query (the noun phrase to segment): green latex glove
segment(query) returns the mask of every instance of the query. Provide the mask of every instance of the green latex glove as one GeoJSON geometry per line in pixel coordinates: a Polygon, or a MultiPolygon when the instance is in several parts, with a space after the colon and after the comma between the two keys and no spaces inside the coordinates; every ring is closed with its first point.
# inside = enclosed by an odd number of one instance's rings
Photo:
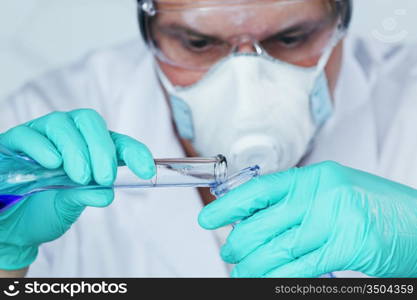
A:
{"type": "MultiPolygon", "coordinates": [[[[69,177],[75,182],[81,184],[87,184],[93,180],[99,185],[108,186],[114,182],[117,171],[118,162],[125,164],[138,176],[145,179],[153,177],[156,171],[154,161],[151,154],[145,145],[127,136],[108,131],[105,122],[97,112],[87,109],[68,112],[55,112],[12,129],[0,135],[0,143],[11,150],[22,152],[33,159],[46,168],[54,169],[62,166],[69,177]]],[[[27,198],[0,215],[0,270],[15,270],[23,268],[31,264],[36,258],[39,244],[56,239],[65,233],[78,218],[86,206],[103,207],[109,205],[114,198],[113,189],[77,191],[73,190],[44,192],[27,198]]]]}
{"type": "Polygon", "coordinates": [[[221,256],[226,262],[237,264],[231,275],[235,277],[317,277],[328,272],[346,270],[359,271],[371,276],[382,277],[417,277],[417,191],[403,185],[331,162],[325,162],[320,164],[256,178],[205,207],[199,217],[199,224],[206,229],[214,229],[241,220],[231,233],[221,251],[221,256]]]}

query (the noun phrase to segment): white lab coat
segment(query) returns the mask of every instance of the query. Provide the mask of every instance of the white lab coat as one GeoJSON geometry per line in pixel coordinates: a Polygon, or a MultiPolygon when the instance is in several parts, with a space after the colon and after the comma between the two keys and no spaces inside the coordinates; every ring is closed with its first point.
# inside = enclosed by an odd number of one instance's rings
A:
{"type": "MultiPolygon", "coordinates": [[[[146,189],[135,191],[117,191],[114,203],[108,208],[87,208],[78,221],[66,234],[57,240],[41,246],[38,258],[30,268],[28,276],[75,277],[146,277],[151,276],[178,277],[219,277],[228,276],[227,268],[219,256],[219,247],[214,233],[200,228],[197,223],[197,216],[202,207],[197,191],[192,189],[146,189]]],[[[355,39],[347,40],[340,82],[336,90],[335,113],[317,137],[313,150],[303,161],[304,165],[326,160],[331,160],[374,173],[417,187],[417,101],[417,86],[416,51],[389,47],[376,47],[355,39]]],[[[168,105],[164,98],[157,80],[151,55],[140,41],[133,41],[122,46],[92,54],[82,61],[66,69],[50,73],[36,81],[28,84],[5,102],[1,103],[0,132],[16,125],[56,110],[65,111],[88,107],[97,110],[107,120],[109,129],[135,137],[148,145],[155,157],[182,157],[184,153],[175,135],[168,105]]],[[[357,276],[353,273],[341,273],[345,276],[357,276]]]]}

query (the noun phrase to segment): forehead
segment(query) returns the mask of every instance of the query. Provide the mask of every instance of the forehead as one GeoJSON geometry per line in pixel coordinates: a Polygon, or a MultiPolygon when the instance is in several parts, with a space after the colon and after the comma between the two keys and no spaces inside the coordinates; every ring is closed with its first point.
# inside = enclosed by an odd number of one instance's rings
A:
{"type": "Polygon", "coordinates": [[[289,2],[297,2],[310,1],[308,0],[156,0],[155,2],[159,4],[168,4],[187,5],[191,4],[207,6],[210,5],[219,5],[226,4],[224,5],[237,4],[257,3],[264,2],[282,2],[280,3],[289,2]]]}
{"type": "Polygon", "coordinates": [[[159,10],[166,11],[170,11],[199,10],[214,10],[218,9],[229,10],[235,10],[248,8],[249,9],[253,9],[260,6],[267,6],[276,8],[281,7],[281,8],[290,7],[297,5],[317,5],[321,3],[327,3],[337,1],[335,0],[156,0],[155,3],[159,10]]]}
{"type": "Polygon", "coordinates": [[[255,35],[261,35],[271,33],[288,28],[302,22],[316,21],[322,19],[329,11],[329,4],[330,0],[222,0],[215,1],[211,0],[165,0],[161,1],[157,1],[158,15],[158,24],[166,26],[182,26],[201,33],[225,37],[248,33],[255,35]]]}

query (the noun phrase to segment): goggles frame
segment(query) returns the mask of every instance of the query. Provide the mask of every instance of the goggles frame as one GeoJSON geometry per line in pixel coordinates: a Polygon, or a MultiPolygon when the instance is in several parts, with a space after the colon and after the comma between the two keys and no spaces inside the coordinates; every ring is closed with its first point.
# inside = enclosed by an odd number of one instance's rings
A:
{"type": "MultiPolygon", "coordinates": [[[[148,23],[149,19],[153,17],[157,12],[156,5],[155,5],[158,0],[137,0],[138,21],[140,30],[141,36],[146,45],[151,48],[154,48],[152,44],[151,38],[146,24],[148,23]]],[[[352,16],[352,12],[353,8],[352,0],[334,0],[342,22],[339,29],[342,32],[346,32],[350,24],[352,16]]],[[[209,0],[206,2],[215,5],[215,3],[224,5],[224,2],[217,0],[209,0]]],[[[243,4],[248,2],[243,0],[236,0],[231,3],[238,4],[243,4]]],[[[257,54],[259,52],[258,48],[254,44],[257,54]]],[[[205,7],[196,5],[194,8],[205,7]]],[[[306,1],[304,0],[291,0],[294,1],[306,1]]],[[[160,50],[154,49],[156,51],[160,50]]],[[[164,2],[163,0],[160,2],[164,2]]]]}

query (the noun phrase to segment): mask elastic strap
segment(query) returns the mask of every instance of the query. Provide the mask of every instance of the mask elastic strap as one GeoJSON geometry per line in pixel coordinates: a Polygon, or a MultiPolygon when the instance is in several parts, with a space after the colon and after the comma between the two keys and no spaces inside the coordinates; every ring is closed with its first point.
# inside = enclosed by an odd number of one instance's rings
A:
{"type": "Polygon", "coordinates": [[[170,103],[171,108],[172,116],[175,122],[176,128],[180,137],[192,141],[195,135],[191,109],[186,102],[179,98],[174,95],[175,88],[169,80],[165,75],[156,62],[155,61],[155,66],[157,74],[159,81],[162,86],[166,91],[166,95],[170,103]]]}
{"type": "Polygon", "coordinates": [[[323,71],[328,62],[334,48],[344,35],[344,31],[338,30],[332,37],[328,45],[325,49],[323,54],[318,63],[315,69],[314,80],[312,92],[310,96],[310,109],[315,122],[317,127],[315,135],[317,134],[328,119],[332,113],[332,108],[331,97],[328,88],[328,84],[327,79],[323,71]]]}
{"type": "Polygon", "coordinates": [[[154,59],[154,65],[156,70],[157,76],[159,79],[162,85],[167,91],[169,93],[175,92],[174,91],[174,87],[165,75],[154,59]]]}
{"type": "Polygon", "coordinates": [[[337,31],[332,37],[329,43],[326,47],[321,58],[320,59],[316,67],[316,71],[315,78],[322,72],[327,64],[330,57],[335,47],[345,34],[345,31],[343,30],[338,29],[337,31]]]}

